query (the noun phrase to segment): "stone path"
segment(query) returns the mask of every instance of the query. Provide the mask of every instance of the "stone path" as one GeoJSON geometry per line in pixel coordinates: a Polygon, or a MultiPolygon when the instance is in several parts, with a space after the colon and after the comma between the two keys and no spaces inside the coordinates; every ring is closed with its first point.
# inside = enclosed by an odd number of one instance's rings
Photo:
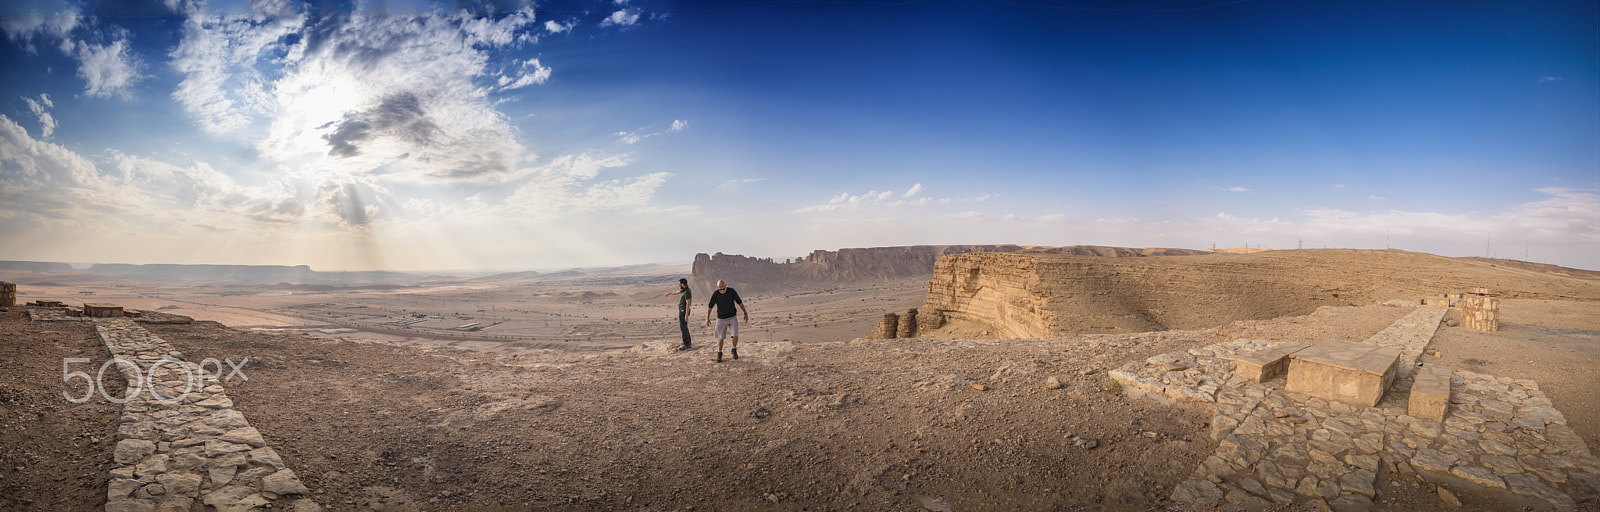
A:
{"type": "Polygon", "coordinates": [[[1277,346],[1286,342],[1239,339],[1187,351],[1158,355],[1111,372],[1127,393],[1169,404],[1179,400],[1212,404],[1216,412],[1210,424],[1219,447],[1171,495],[1175,502],[1202,503],[1326,505],[1336,510],[1369,510],[1376,496],[1375,481],[1381,465],[1391,473],[1413,470],[1430,480],[1468,488],[1500,490],[1537,499],[1557,510],[1572,509],[1572,499],[1555,488],[1570,479],[1600,480],[1600,464],[1534,382],[1458,371],[1452,381],[1452,404],[1444,423],[1407,416],[1410,377],[1446,308],[1426,305],[1400,319],[1365,343],[1402,348],[1399,377],[1377,407],[1361,407],[1283,391],[1283,377],[1262,384],[1234,375],[1232,357],[1277,346]]]}
{"type": "Polygon", "coordinates": [[[144,382],[148,387],[124,405],[114,455],[117,466],[112,470],[105,511],[189,511],[197,500],[220,511],[240,511],[267,508],[307,511],[322,510],[316,502],[302,496],[309,492],[261,436],[233,406],[218,378],[225,382],[232,369],[226,364],[205,367],[209,374],[202,377],[200,366],[182,361],[182,355],[169,344],[125,318],[94,318],[98,336],[113,356],[138,364],[138,370],[127,364],[114,364],[127,380],[130,394],[134,386],[144,382]],[[162,397],[152,396],[152,389],[162,397]]]}

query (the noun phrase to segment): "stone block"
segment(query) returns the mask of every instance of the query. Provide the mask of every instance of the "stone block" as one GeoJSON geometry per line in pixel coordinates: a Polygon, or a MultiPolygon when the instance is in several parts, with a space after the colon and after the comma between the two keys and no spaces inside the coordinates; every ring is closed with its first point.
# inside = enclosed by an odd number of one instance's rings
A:
{"type": "Polygon", "coordinates": [[[1278,346],[1259,351],[1244,352],[1232,357],[1236,364],[1235,374],[1243,378],[1252,380],[1256,382],[1264,382],[1286,372],[1289,364],[1289,356],[1307,347],[1303,344],[1288,342],[1278,346]]]}
{"type": "Polygon", "coordinates": [[[1290,356],[1286,390],[1319,398],[1368,407],[1376,405],[1395,377],[1401,349],[1339,340],[1329,340],[1301,350],[1290,356]]]}
{"type": "Polygon", "coordinates": [[[0,281],[0,307],[11,307],[16,306],[16,284],[2,281],[0,281]]]}
{"type": "Polygon", "coordinates": [[[1428,365],[1423,367],[1416,373],[1411,390],[1408,407],[1408,414],[1413,417],[1442,423],[1447,412],[1451,397],[1451,381],[1454,372],[1450,368],[1436,365],[1428,365]]]}
{"type": "Polygon", "coordinates": [[[110,318],[123,317],[124,315],[122,306],[106,303],[85,303],[83,310],[84,316],[98,318],[110,318]]]}

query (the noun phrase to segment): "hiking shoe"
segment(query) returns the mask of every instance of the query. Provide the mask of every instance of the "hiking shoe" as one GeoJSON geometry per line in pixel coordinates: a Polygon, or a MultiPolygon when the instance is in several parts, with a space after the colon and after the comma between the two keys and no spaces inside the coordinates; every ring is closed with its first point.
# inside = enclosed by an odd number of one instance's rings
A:
{"type": "Polygon", "coordinates": [[[718,363],[723,362],[723,352],[719,351],[717,354],[717,357],[716,362],[718,363]]]}
{"type": "Polygon", "coordinates": [[[681,351],[691,350],[691,345],[686,344],[681,346],[676,349],[676,350],[681,351]]]}
{"type": "Polygon", "coordinates": [[[735,360],[739,359],[737,348],[732,348],[731,350],[732,356],[735,360]]]}

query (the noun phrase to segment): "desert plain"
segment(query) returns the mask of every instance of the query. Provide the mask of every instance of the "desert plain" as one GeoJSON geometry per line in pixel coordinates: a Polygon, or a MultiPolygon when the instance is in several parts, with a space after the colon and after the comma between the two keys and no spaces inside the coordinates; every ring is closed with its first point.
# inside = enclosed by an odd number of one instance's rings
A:
{"type": "MultiPolygon", "coordinates": [[[[1211,503],[1176,501],[1174,490],[1219,449],[1213,403],[1152,400],[1124,390],[1107,372],[1157,356],[1242,340],[1312,344],[1332,339],[1363,341],[1419,309],[1419,299],[1485,287],[1499,298],[1499,329],[1483,333],[1460,327],[1460,311],[1445,312],[1417,363],[1534,382],[1591,455],[1600,442],[1600,273],[1513,261],[1454,258],[1396,251],[1274,251],[1270,254],[1132,255],[1037,255],[1000,262],[1028,266],[1031,277],[1013,277],[986,256],[943,255],[938,268],[885,271],[879,262],[817,272],[774,273],[767,282],[754,262],[736,272],[710,263],[491,275],[423,276],[387,283],[321,285],[149,279],[82,272],[0,271],[0,280],[18,283],[18,302],[102,303],[193,318],[193,323],[143,325],[189,361],[246,359],[242,378],[219,382],[231,404],[304,485],[277,508],[340,510],[1314,510],[1323,507],[1376,510],[1600,510],[1600,477],[1578,462],[1546,485],[1569,502],[1428,473],[1385,455],[1369,490],[1278,496],[1235,481],[1218,482],[1243,493],[1211,503]],[[945,283],[966,282],[975,297],[1032,308],[1039,318],[985,317],[983,311],[950,312],[947,323],[909,338],[869,339],[883,316],[929,305],[945,283]],[[741,335],[740,359],[717,363],[710,328],[704,326],[706,292],[721,270],[738,280],[751,316],[741,335]],[[694,279],[693,350],[679,351],[673,291],[680,276],[694,279]],[[1014,280],[1013,296],[980,292],[1014,280]],[[936,276],[967,260],[975,270],[936,276]]],[[[92,321],[33,322],[26,306],[1,311],[0,506],[9,509],[111,509],[123,439],[124,407],[98,397],[77,405],[64,398],[63,359],[86,358],[91,371],[111,358],[92,321]]],[[[140,472],[138,493],[158,504],[176,495],[140,472]]],[[[200,495],[226,486],[213,474],[198,479],[200,495]]],[[[111,397],[119,396],[118,378],[101,378],[111,397]]],[[[193,498],[189,510],[227,509],[193,498]]]]}

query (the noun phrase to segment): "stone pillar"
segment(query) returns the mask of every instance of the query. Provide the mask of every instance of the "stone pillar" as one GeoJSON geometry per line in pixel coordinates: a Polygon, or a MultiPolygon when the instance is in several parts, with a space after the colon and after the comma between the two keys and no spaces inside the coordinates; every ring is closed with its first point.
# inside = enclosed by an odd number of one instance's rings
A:
{"type": "Polygon", "coordinates": [[[899,325],[899,315],[892,313],[886,313],[883,318],[878,328],[868,335],[868,339],[892,339],[896,337],[899,325]]]}
{"type": "Polygon", "coordinates": [[[1462,313],[1461,326],[1470,330],[1482,332],[1492,332],[1498,329],[1497,311],[1498,307],[1498,299],[1485,295],[1466,295],[1462,301],[1462,313]]]}
{"type": "Polygon", "coordinates": [[[914,338],[918,337],[918,327],[917,322],[918,310],[914,308],[908,310],[900,316],[899,320],[897,338],[914,338]]]}
{"type": "Polygon", "coordinates": [[[16,306],[16,284],[2,281],[0,281],[0,307],[12,307],[16,306]]]}
{"type": "Polygon", "coordinates": [[[917,326],[919,334],[928,332],[942,327],[945,319],[942,310],[927,306],[918,309],[917,322],[917,326]]]}

